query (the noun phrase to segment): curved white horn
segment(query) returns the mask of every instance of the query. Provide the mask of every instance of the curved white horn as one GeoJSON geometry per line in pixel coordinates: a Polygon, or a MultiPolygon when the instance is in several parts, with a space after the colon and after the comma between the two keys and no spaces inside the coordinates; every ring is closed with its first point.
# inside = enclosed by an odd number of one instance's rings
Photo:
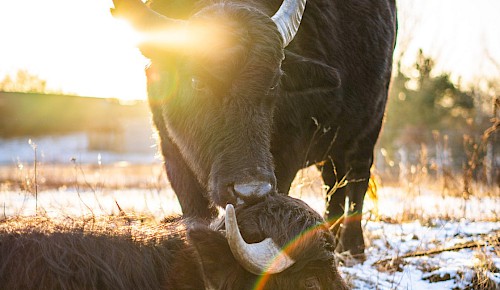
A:
{"type": "Polygon", "coordinates": [[[235,258],[245,269],[254,274],[260,275],[265,272],[271,274],[279,273],[293,265],[296,262],[285,253],[281,251],[279,247],[275,245],[271,238],[267,238],[259,243],[251,244],[246,243],[242,237],[237,224],[236,216],[233,205],[229,204],[226,207],[226,211],[225,222],[227,239],[231,250],[235,258]]]}
{"type": "Polygon", "coordinates": [[[271,17],[274,22],[277,26],[280,33],[282,35],[284,46],[285,47],[292,41],[296,34],[300,25],[301,20],[305,9],[306,0],[284,0],[278,11],[271,17]]]}

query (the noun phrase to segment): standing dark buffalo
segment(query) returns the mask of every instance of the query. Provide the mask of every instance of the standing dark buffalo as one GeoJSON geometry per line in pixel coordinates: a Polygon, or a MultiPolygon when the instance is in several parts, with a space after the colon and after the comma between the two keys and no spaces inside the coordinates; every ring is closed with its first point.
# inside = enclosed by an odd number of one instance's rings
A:
{"type": "Polygon", "coordinates": [[[344,175],[351,181],[346,186],[337,190],[329,202],[326,217],[331,220],[344,216],[338,250],[349,250],[353,254],[363,254],[364,244],[360,220],[373,159],[373,150],[380,131],[388,92],[396,30],[396,9],[394,0],[309,0],[265,0],[157,0],[148,7],[139,0],[114,0],[113,14],[127,19],[145,36],[140,46],[141,52],[152,61],[147,72],[149,100],[155,124],[158,130],[167,173],[185,215],[210,219],[217,215],[217,206],[251,204],[260,201],[273,192],[287,193],[298,170],[314,164],[320,168],[325,184],[332,188],[344,175]]]}
{"type": "Polygon", "coordinates": [[[22,220],[0,221],[0,289],[119,289],[142,290],[151,289],[194,290],[209,289],[232,290],[276,290],[280,289],[319,290],[343,290],[347,289],[335,266],[333,251],[334,238],[319,215],[302,202],[286,196],[270,195],[265,202],[237,207],[235,211],[229,204],[224,224],[216,222],[210,227],[202,223],[187,221],[188,231],[180,221],[174,221],[153,227],[124,220],[125,225],[106,219],[104,228],[100,222],[74,221],[78,226],[51,222],[43,218],[27,218],[22,220]],[[258,259],[263,253],[278,257],[274,261],[258,259]],[[282,253],[272,253],[275,243],[286,250],[282,253]],[[262,267],[269,268],[270,275],[262,275],[262,267]],[[283,265],[288,267],[277,274],[283,265]],[[226,235],[219,231],[225,228],[226,235]]]}

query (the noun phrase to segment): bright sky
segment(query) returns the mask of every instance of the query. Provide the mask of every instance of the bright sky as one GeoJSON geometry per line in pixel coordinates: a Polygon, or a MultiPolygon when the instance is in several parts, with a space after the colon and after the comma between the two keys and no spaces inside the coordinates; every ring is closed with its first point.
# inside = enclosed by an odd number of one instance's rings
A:
{"type": "MultiPolygon", "coordinates": [[[[144,69],[147,62],[135,47],[129,33],[130,29],[126,25],[115,20],[109,15],[109,9],[112,5],[111,0],[0,0],[0,81],[7,74],[14,75],[17,70],[24,69],[48,81],[48,88],[89,96],[116,97],[124,99],[144,99],[146,95],[144,69]]],[[[437,59],[439,69],[453,72],[454,77],[462,76],[464,80],[470,81],[485,74],[499,76],[500,71],[489,65],[485,55],[488,50],[500,64],[500,26],[498,22],[500,0],[400,0],[400,48],[406,48],[406,63],[410,64],[414,60],[418,47],[437,59]]]]}
{"type": "Polygon", "coordinates": [[[135,47],[128,34],[131,29],[124,23],[112,18],[108,10],[112,5],[112,0],[0,0],[0,80],[7,73],[13,74],[20,69],[25,69],[48,81],[48,87],[87,96],[119,97],[125,99],[142,99],[146,97],[144,69],[147,62],[135,47]]]}
{"type": "Polygon", "coordinates": [[[419,48],[423,49],[424,53],[433,57],[436,61],[437,69],[451,73],[455,80],[460,77],[466,82],[477,82],[479,78],[486,77],[500,79],[500,25],[499,20],[500,0],[398,0],[400,30],[396,55],[406,50],[405,64],[412,64],[419,48]],[[495,66],[491,61],[490,57],[494,58],[495,66]]]}

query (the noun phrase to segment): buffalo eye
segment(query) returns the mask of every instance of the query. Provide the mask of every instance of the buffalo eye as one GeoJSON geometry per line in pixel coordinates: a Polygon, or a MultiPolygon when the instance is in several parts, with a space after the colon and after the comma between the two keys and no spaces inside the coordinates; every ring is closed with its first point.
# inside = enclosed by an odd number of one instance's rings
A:
{"type": "Polygon", "coordinates": [[[280,72],[275,74],[272,80],[272,84],[269,88],[267,92],[267,95],[272,94],[274,93],[280,84],[281,78],[281,74],[282,76],[281,70],[280,72]]]}
{"type": "Polygon", "coordinates": [[[191,82],[191,84],[193,89],[198,91],[205,90],[206,88],[206,84],[197,77],[192,77],[191,82]]]}
{"type": "Polygon", "coordinates": [[[319,281],[317,277],[310,277],[306,279],[305,279],[303,283],[304,283],[304,289],[311,290],[319,290],[321,289],[319,281]]]}
{"type": "Polygon", "coordinates": [[[280,84],[277,83],[275,84],[272,86],[271,86],[269,90],[272,92],[272,91],[276,91],[275,90],[278,86],[280,84]]]}

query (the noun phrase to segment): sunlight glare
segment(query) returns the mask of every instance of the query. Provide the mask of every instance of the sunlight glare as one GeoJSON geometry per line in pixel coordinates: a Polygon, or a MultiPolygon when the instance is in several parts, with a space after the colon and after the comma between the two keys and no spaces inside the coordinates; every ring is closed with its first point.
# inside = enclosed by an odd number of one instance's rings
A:
{"type": "Polygon", "coordinates": [[[190,23],[186,23],[185,25],[144,33],[146,32],[137,32],[139,43],[150,45],[148,44],[190,54],[202,51],[204,53],[220,53],[220,49],[227,46],[229,43],[226,36],[227,32],[227,28],[223,25],[215,23],[198,23],[194,24],[190,23]]]}
{"type": "Polygon", "coordinates": [[[113,30],[117,40],[123,44],[129,46],[127,45],[138,46],[143,40],[143,38],[139,32],[135,30],[129,22],[124,19],[116,18],[113,26],[113,30]]]}
{"type": "Polygon", "coordinates": [[[185,27],[181,27],[166,29],[159,31],[155,31],[147,33],[142,33],[141,42],[146,43],[153,43],[168,46],[182,46],[182,47],[190,45],[193,42],[194,38],[190,30],[185,27]]]}

